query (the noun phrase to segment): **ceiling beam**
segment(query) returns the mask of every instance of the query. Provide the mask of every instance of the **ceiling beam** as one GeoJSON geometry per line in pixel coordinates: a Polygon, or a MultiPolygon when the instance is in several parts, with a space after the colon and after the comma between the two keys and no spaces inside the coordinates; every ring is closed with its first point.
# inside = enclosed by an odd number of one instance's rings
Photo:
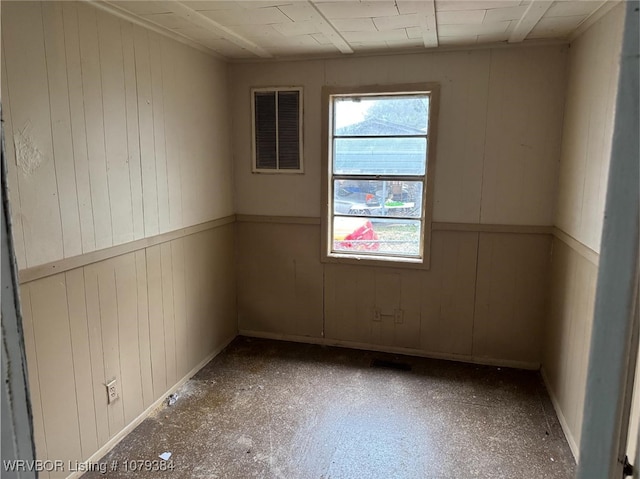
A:
{"type": "Polygon", "coordinates": [[[262,58],[271,58],[273,55],[262,47],[210,18],[176,1],[165,1],[168,10],[174,14],[195,25],[205,29],[227,40],[244,49],[249,51],[262,58]]]}
{"type": "Polygon", "coordinates": [[[321,33],[327,37],[339,51],[345,54],[352,54],[354,51],[346,40],[342,36],[339,32],[317,7],[317,6],[310,1],[306,1],[304,4],[308,7],[308,18],[317,26],[321,33]]]}
{"type": "Polygon", "coordinates": [[[529,6],[514,28],[508,40],[509,43],[518,43],[523,41],[537,24],[554,2],[551,0],[531,0],[529,6]]]}
{"type": "Polygon", "coordinates": [[[417,2],[418,10],[418,14],[420,17],[420,25],[423,41],[425,48],[434,48],[438,46],[438,40],[437,25],[435,9],[435,0],[429,0],[427,1],[417,2]]]}

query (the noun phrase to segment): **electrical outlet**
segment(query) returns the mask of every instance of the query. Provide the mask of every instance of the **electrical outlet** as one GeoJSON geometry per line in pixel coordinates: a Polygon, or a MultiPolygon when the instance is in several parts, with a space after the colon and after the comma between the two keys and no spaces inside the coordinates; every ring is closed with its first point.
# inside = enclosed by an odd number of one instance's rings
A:
{"type": "Polygon", "coordinates": [[[394,312],[394,323],[397,324],[402,324],[403,322],[403,310],[401,309],[395,309],[394,312]]]}
{"type": "Polygon", "coordinates": [[[374,308],[373,313],[373,321],[378,321],[378,322],[382,320],[381,316],[381,312],[380,309],[376,308],[374,308]]]}
{"type": "Polygon", "coordinates": [[[116,400],[117,400],[119,396],[118,392],[117,383],[116,379],[114,379],[109,382],[106,385],[108,401],[108,404],[110,404],[116,400]]]}

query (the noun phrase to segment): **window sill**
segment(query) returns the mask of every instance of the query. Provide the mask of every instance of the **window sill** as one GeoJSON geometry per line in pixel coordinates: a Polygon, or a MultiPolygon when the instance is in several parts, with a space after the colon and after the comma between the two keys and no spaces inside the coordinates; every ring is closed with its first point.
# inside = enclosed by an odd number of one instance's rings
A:
{"type": "Polygon", "coordinates": [[[369,255],[358,256],[353,254],[347,254],[332,253],[323,255],[320,262],[331,264],[340,264],[355,265],[373,267],[386,267],[400,269],[411,269],[430,270],[430,265],[429,258],[405,258],[381,256],[369,255]]]}

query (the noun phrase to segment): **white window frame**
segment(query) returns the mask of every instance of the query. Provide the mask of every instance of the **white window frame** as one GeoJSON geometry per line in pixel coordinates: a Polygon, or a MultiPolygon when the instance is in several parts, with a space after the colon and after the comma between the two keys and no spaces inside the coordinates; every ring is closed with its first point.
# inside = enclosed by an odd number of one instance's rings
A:
{"type": "MultiPolygon", "coordinates": [[[[435,165],[437,118],[439,106],[439,85],[434,83],[404,84],[403,85],[348,87],[323,87],[323,100],[322,205],[323,209],[321,221],[322,231],[321,261],[328,263],[341,263],[376,266],[384,266],[429,269],[430,263],[431,230],[433,203],[433,189],[435,165]],[[361,254],[349,252],[337,252],[333,250],[333,219],[334,179],[348,179],[351,175],[334,175],[333,170],[333,99],[338,97],[361,96],[389,96],[423,94],[429,97],[427,144],[427,152],[425,174],[423,180],[421,230],[419,257],[384,254],[361,254]]],[[[353,175],[353,179],[359,179],[420,181],[422,175],[395,176],[391,175],[353,175]]]]}
{"type": "MultiPolygon", "coordinates": [[[[263,174],[304,174],[303,147],[303,87],[293,86],[286,86],[284,87],[254,87],[250,89],[251,103],[251,123],[252,173],[263,174]],[[255,106],[255,93],[260,92],[273,92],[277,93],[283,91],[295,91],[299,92],[299,106],[298,118],[299,134],[299,169],[279,169],[279,156],[278,151],[276,157],[276,169],[258,168],[257,164],[256,129],[255,106]]],[[[276,146],[278,139],[277,110],[277,100],[276,103],[276,146]]]]}

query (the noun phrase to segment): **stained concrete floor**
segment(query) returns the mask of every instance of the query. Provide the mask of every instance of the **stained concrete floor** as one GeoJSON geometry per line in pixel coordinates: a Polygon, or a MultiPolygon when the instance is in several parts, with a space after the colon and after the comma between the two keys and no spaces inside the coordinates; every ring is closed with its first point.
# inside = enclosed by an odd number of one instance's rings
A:
{"type": "Polygon", "coordinates": [[[532,372],[378,353],[238,337],[231,345],[181,388],[176,404],[158,409],[100,461],[119,465],[117,471],[86,473],[83,478],[122,477],[157,478],[280,478],[291,479],[492,478],[552,479],[573,477],[576,466],[538,372],[532,372]],[[135,460],[159,461],[158,454],[171,451],[172,472],[147,471],[125,472],[123,462],[135,460]],[[380,367],[371,367],[374,360],[391,362],[380,367]],[[394,368],[398,366],[411,367],[410,371],[394,368]]]}

